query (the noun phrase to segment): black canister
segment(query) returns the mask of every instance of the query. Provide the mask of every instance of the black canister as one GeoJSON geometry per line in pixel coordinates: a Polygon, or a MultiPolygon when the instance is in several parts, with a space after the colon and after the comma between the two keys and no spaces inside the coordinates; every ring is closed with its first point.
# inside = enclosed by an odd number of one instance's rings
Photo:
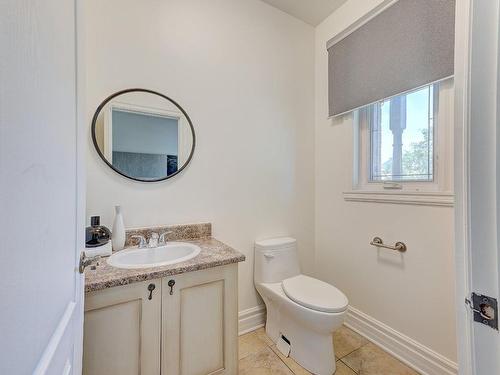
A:
{"type": "Polygon", "coordinates": [[[109,242],[111,235],[110,230],[104,226],[100,226],[100,216],[91,216],[91,226],[86,228],[86,247],[91,248],[98,247],[104,245],[109,242]]]}

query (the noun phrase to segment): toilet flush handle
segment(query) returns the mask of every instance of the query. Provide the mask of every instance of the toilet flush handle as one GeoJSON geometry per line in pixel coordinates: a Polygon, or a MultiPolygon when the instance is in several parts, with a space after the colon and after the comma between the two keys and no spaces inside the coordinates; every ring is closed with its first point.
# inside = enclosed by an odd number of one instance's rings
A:
{"type": "Polygon", "coordinates": [[[274,258],[275,256],[274,254],[270,253],[264,253],[264,257],[267,259],[269,259],[269,260],[274,258]]]}

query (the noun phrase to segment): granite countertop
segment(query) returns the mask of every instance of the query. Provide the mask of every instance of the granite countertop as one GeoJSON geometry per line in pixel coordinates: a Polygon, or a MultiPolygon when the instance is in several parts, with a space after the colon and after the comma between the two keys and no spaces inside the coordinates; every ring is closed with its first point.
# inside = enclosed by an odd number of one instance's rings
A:
{"type": "Polygon", "coordinates": [[[245,256],[232,248],[213,238],[202,238],[183,241],[197,245],[202,249],[199,255],[187,261],[175,264],[150,268],[136,269],[122,269],[111,266],[107,263],[107,258],[102,258],[95,270],[88,268],[85,271],[85,292],[91,292],[122,285],[179,274],[240,262],[245,260],[245,256]]]}

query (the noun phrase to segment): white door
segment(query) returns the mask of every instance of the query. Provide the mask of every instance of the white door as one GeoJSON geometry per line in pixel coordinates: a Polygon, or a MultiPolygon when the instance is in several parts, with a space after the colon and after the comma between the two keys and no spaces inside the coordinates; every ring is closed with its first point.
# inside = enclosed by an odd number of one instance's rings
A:
{"type": "Polygon", "coordinates": [[[33,374],[81,374],[81,365],[83,277],[75,269],[84,240],[84,208],[82,156],[79,145],[82,141],[77,125],[78,112],[76,53],[76,0],[0,0],[0,9],[0,374],[18,375],[33,374]]]}
{"type": "Polygon", "coordinates": [[[457,30],[455,84],[457,92],[455,117],[456,125],[456,198],[457,301],[460,373],[480,375],[500,374],[500,334],[497,330],[473,320],[473,311],[463,302],[473,292],[499,300],[499,278],[500,256],[499,250],[500,200],[500,128],[499,44],[500,0],[457,0],[457,30]]]}

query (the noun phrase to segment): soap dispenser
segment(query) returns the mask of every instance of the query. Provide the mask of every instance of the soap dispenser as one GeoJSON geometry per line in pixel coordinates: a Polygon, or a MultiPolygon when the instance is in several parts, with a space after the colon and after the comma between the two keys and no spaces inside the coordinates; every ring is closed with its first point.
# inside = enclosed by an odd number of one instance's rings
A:
{"type": "Polygon", "coordinates": [[[104,256],[111,255],[111,245],[110,240],[111,234],[110,230],[106,227],[100,225],[100,216],[92,216],[90,220],[91,224],[90,226],[86,228],[86,255],[89,257],[98,256],[96,255],[104,256]]]}

